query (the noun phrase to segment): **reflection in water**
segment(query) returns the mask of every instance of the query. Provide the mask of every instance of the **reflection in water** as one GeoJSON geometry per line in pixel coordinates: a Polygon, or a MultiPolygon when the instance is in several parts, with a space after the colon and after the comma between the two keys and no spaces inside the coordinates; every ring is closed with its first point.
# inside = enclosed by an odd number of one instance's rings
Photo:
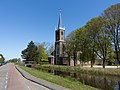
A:
{"type": "Polygon", "coordinates": [[[72,72],[66,72],[55,70],[48,70],[49,73],[54,73],[52,74],[64,77],[70,76],[77,79],[79,81],[87,85],[93,86],[94,87],[99,88],[103,90],[119,90],[120,88],[119,89],[120,83],[119,79],[114,79],[112,76],[111,78],[105,77],[96,76],[94,75],[82,74],[78,73],[80,74],[72,72]]]}
{"type": "Polygon", "coordinates": [[[115,83],[114,90],[119,90],[119,83],[116,79],[115,83]]]}

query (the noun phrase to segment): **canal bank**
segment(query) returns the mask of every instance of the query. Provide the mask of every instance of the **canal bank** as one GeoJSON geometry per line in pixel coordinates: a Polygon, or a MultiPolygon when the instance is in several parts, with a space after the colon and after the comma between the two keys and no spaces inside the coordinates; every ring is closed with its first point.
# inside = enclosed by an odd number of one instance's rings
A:
{"type": "MultiPolygon", "coordinates": [[[[37,69],[51,69],[63,71],[71,72],[80,73],[92,75],[96,75],[109,76],[118,76],[119,78],[120,74],[120,68],[107,68],[103,69],[105,68],[100,68],[95,66],[94,68],[91,68],[88,66],[83,67],[79,66],[74,66],[76,67],[72,66],[68,66],[56,65],[41,65],[34,67],[37,69]]],[[[115,67],[117,66],[112,66],[115,67]]]]}
{"type": "Polygon", "coordinates": [[[54,74],[52,75],[57,75],[63,77],[70,77],[74,78],[82,83],[85,83],[83,84],[87,85],[97,88],[104,90],[119,90],[120,84],[120,78],[118,77],[108,76],[94,75],[84,74],[72,72],[68,72],[57,70],[55,70],[51,69],[53,70],[48,70],[48,72],[54,74]]]}
{"type": "Polygon", "coordinates": [[[17,66],[16,65],[16,69],[21,73],[23,77],[31,81],[41,85],[52,90],[69,90],[69,89],[58,85],[44,80],[33,76],[20,68],[17,66]]]}
{"type": "Polygon", "coordinates": [[[42,66],[36,67],[36,69],[46,71],[55,75],[61,76],[64,77],[70,77],[74,78],[82,83],[83,83],[90,86],[97,88],[99,88],[103,90],[119,90],[120,88],[120,77],[119,79],[120,71],[120,67],[119,69],[113,68],[101,69],[103,68],[93,68],[73,67],[66,66],[52,65],[44,65],[42,66]]]}
{"type": "MultiPolygon", "coordinates": [[[[38,78],[40,78],[48,81],[59,85],[70,89],[73,90],[99,90],[99,89],[86,85],[85,84],[80,82],[75,79],[70,77],[66,77],[66,78],[58,76],[45,72],[46,71],[37,70],[33,68],[29,68],[22,66],[19,67],[21,68],[29,73],[34,76],[38,78]]],[[[52,89],[55,90],[60,90],[58,89],[52,89]]],[[[65,89],[60,89],[63,90],[65,89]]]]}

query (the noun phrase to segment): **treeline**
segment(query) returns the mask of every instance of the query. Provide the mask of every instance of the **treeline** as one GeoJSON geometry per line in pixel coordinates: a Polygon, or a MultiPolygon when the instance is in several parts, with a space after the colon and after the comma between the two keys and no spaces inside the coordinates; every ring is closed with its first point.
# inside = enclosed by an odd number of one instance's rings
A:
{"type": "Polygon", "coordinates": [[[19,58],[15,58],[8,60],[8,62],[15,63],[20,63],[21,61],[21,59],[19,58]]]}
{"type": "MultiPolygon", "coordinates": [[[[93,67],[93,65],[95,62],[95,60],[100,59],[103,61],[103,68],[105,68],[106,61],[107,62],[111,64],[116,60],[118,63],[119,65],[120,63],[120,3],[113,5],[109,7],[105,10],[103,12],[101,15],[102,16],[95,17],[93,18],[89,21],[83,27],[79,28],[78,29],[73,31],[67,36],[66,41],[65,49],[64,49],[68,56],[69,56],[69,61],[72,56],[74,60],[74,61],[79,60],[83,63],[86,62],[91,61],[91,67],[93,67]]],[[[75,62],[74,65],[76,64],[75,62]]]]}

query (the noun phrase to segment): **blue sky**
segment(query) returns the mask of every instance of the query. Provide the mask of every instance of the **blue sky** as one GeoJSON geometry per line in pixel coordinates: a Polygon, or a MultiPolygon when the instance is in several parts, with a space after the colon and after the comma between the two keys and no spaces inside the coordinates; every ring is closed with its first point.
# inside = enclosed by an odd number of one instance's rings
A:
{"type": "Polygon", "coordinates": [[[72,31],[84,25],[87,21],[96,16],[98,16],[107,8],[112,5],[120,2],[119,0],[0,0],[0,53],[2,53],[6,59],[16,58],[20,58],[21,56],[21,51],[27,47],[28,43],[32,40],[35,42],[40,42],[38,43],[45,42],[54,42],[54,38],[55,26],[56,28],[58,24],[59,8],[63,9],[62,10],[63,27],[67,28],[66,29],[65,32],[66,36],[72,31]]]}

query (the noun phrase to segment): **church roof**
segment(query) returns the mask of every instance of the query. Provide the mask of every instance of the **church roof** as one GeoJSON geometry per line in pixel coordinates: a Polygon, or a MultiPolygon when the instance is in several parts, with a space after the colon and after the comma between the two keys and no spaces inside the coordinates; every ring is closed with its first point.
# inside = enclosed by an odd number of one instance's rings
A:
{"type": "Polygon", "coordinates": [[[62,21],[61,12],[60,12],[58,25],[58,29],[61,29],[62,27],[62,21]]]}

